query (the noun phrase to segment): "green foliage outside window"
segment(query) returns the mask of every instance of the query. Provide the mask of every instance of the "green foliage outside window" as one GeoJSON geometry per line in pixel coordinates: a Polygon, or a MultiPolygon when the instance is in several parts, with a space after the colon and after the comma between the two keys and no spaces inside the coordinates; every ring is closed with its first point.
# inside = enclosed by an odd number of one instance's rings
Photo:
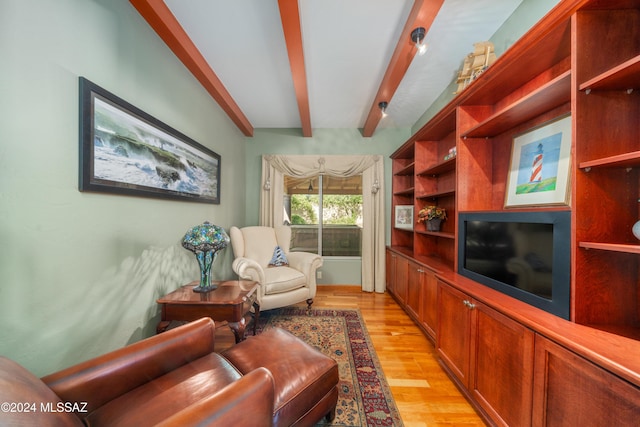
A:
{"type": "Polygon", "coordinates": [[[323,198],[323,219],[325,224],[340,224],[355,225],[362,216],[362,195],[325,195],[323,198]]]}
{"type": "MultiPolygon", "coordinates": [[[[362,195],[323,195],[323,220],[324,224],[355,225],[361,223],[362,213],[362,195]]],[[[317,213],[319,204],[319,195],[293,195],[291,198],[291,218],[292,224],[300,225],[309,224],[318,224],[318,219],[317,213]]]]}
{"type": "Polygon", "coordinates": [[[291,216],[292,224],[298,225],[313,224],[317,224],[318,220],[314,206],[318,207],[318,195],[293,195],[291,198],[291,216]]]}

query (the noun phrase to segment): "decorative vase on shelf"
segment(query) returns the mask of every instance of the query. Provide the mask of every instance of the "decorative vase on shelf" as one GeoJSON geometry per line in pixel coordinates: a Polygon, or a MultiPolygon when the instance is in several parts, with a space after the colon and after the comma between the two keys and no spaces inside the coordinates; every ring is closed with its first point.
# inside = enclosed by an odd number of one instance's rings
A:
{"type": "Polygon", "coordinates": [[[640,240],[640,221],[638,221],[633,225],[632,230],[632,232],[635,237],[640,240]]]}
{"type": "Polygon", "coordinates": [[[442,219],[438,218],[434,218],[426,221],[427,231],[436,231],[434,232],[440,231],[440,230],[442,219]]]}
{"type": "Polygon", "coordinates": [[[445,208],[440,207],[435,205],[425,206],[418,212],[418,222],[424,222],[426,227],[426,231],[435,232],[440,232],[441,222],[447,218],[446,212],[445,208]]]}

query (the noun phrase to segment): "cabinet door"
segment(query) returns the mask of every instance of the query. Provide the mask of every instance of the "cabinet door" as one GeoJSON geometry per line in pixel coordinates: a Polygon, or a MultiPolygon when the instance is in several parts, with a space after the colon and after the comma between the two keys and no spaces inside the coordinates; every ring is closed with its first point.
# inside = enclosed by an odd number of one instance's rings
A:
{"type": "Polygon", "coordinates": [[[396,265],[397,255],[387,249],[386,254],[386,260],[385,258],[386,264],[386,290],[391,293],[395,295],[395,285],[396,265]]]}
{"type": "Polygon", "coordinates": [[[437,324],[438,324],[436,346],[439,355],[453,374],[457,377],[464,386],[468,389],[470,337],[470,326],[471,312],[465,303],[469,303],[470,298],[465,294],[438,280],[438,296],[439,308],[437,324]]]}
{"type": "Polygon", "coordinates": [[[472,311],[471,365],[469,390],[472,396],[494,421],[497,425],[508,426],[531,426],[532,391],[534,359],[534,332],[519,323],[476,301],[468,306],[472,311]]]}
{"type": "Polygon", "coordinates": [[[437,315],[438,311],[437,290],[437,280],[434,272],[428,269],[426,269],[423,275],[422,302],[420,309],[420,321],[423,326],[432,339],[435,340],[437,327],[437,315]]]}
{"type": "Polygon", "coordinates": [[[394,294],[402,306],[406,305],[407,294],[408,286],[408,266],[409,262],[408,259],[401,256],[397,256],[396,259],[394,294]]]}
{"type": "Polygon", "coordinates": [[[548,426],[548,427],[573,425],[578,426],[637,426],[640,419],[640,389],[568,350],[537,334],[534,342],[536,349],[533,406],[533,425],[537,427],[548,426]]]}
{"type": "Polygon", "coordinates": [[[417,323],[419,320],[420,307],[422,304],[422,293],[424,273],[424,267],[414,262],[409,262],[408,267],[408,283],[406,305],[407,310],[417,323]]]}

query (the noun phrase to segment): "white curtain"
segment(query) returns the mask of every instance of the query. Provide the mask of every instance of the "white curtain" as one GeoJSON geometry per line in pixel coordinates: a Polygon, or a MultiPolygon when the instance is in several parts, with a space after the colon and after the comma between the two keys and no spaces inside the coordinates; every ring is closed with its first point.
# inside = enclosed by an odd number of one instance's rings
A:
{"type": "Polygon", "coordinates": [[[269,226],[282,225],[284,217],[284,175],[302,178],[312,177],[318,175],[327,175],[339,177],[347,177],[362,174],[363,184],[363,221],[362,244],[362,290],[369,292],[385,292],[385,284],[384,187],[384,168],[382,155],[327,156],[307,155],[264,155],[262,159],[262,186],[260,206],[260,225],[269,226]]]}

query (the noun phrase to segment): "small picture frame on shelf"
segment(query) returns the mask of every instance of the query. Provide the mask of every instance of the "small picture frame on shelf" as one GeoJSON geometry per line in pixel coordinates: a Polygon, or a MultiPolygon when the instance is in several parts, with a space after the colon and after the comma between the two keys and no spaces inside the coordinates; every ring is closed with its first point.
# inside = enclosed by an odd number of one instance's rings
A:
{"type": "Polygon", "coordinates": [[[571,121],[571,116],[567,115],[543,124],[514,138],[505,194],[505,208],[552,205],[569,205],[570,187],[571,121]]]}
{"type": "Polygon", "coordinates": [[[414,216],[414,207],[411,205],[396,205],[395,208],[395,228],[403,229],[408,230],[413,230],[414,216]]]}

